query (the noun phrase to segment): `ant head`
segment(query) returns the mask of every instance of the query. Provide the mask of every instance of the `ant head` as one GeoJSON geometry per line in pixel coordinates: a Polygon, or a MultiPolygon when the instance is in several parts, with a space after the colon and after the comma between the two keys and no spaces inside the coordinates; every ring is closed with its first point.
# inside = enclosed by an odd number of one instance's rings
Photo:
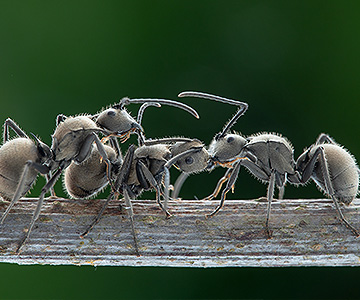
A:
{"type": "Polygon", "coordinates": [[[96,123],[110,134],[110,133],[125,134],[129,132],[139,131],[143,133],[143,129],[141,126],[130,114],[125,108],[121,108],[121,105],[116,105],[112,107],[101,112],[96,119],[96,123]]]}
{"type": "Polygon", "coordinates": [[[208,150],[212,160],[219,162],[224,163],[237,157],[240,153],[247,142],[245,138],[238,134],[227,134],[222,137],[215,137],[211,143],[208,150]]]}
{"type": "Polygon", "coordinates": [[[103,111],[97,115],[96,123],[110,134],[120,134],[122,135],[133,132],[139,133],[143,133],[143,129],[140,124],[141,122],[142,114],[145,108],[149,106],[155,106],[168,105],[180,108],[192,114],[197,118],[199,117],[196,111],[191,107],[179,102],[170,100],[162,99],[153,99],[149,98],[141,99],[131,99],[126,97],[122,99],[119,103],[114,105],[110,108],[103,111]],[[129,113],[125,108],[126,105],[133,104],[143,104],[148,102],[148,105],[144,106],[140,109],[140,113],[139,117],[137,121],[131,117],[129,113]]]}
{"type": "Polygon", "coordinates": [[[205,148],[203,143],[198,140],[194,140],[190,142],[178,142],[171,146],[171,152],[173,157],[180,155],[188,150],[195,149],[184,156],[179,156],[179,159],[175,162],[176,167],[180,169],[183,172],[189,173],[193,173],[200,172],[204,170],[208,167],[209,154],[205,148]]]}

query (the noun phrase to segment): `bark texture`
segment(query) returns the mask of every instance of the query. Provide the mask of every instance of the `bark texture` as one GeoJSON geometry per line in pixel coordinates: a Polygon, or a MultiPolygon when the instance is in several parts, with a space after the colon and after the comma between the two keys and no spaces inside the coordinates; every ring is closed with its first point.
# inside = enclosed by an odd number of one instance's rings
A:
{"type": "MultiPolygon", "coordinates": [[[[360,266],[360,239],[355,237],[339,220],[333,204],[329,199],[293,200],[273,200],[270,223],[273,238],[267,239],[264,229],[267,202],[263,200],[227,200],[223,209],[214,217],[206,219],[205,215],[215,209],[219,201],[170,201],[169,209],[173,215],[170,219],[166,219],[154,200],[138,200],[133,202],[135,226],[140,256],[136,256],[130,222],[121,200],[111,201],[100,221],[84,239],[79,237],[97,214],[105,200],[90,200],[46,199],[41,215],[20,255],[13,254],[28,225],[36,204],[36,199],[23,198],[16,204],[0,229],[0,262],[24,264],[131,266],[223,267],[248,266],[268,267],[287,266],[360,266]]],[[[360,229],[360,200],[356,200],[349,206],[341,207],[346,218],[355,228],[360,229]]],[[[6,209],[7,203],[3,202],[0,207],[2,212],[6,209]]]]}

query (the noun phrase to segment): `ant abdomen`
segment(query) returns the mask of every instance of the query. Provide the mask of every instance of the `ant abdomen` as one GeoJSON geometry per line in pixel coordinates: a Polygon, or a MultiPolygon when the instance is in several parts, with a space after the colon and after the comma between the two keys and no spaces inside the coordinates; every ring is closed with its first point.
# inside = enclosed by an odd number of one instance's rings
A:
{"type": "MultiPolygon", "coordinates": [[[[90,198],[90,197],[94,196],[104,189],[109,183],[107,175],[107,166],[104,160],[102,162],[102,157],[96,147],[93,145],[89,158],[80,164],[73,162],[70,165],[65,171],[64,178],[64,186],[68,194],[72,197],[78,199],[90,198]]],[[[111,163],[117,160],[116,152],[111,146],[103,145],[105,151],[111,163]]]]}
{"type": "MultiPolygon", "coordinates": [[[[11,201],[17,188],[19,182],[26,162],[30,160],[36,162],[40,162],[36,145],[31,139],[25,138],[15,138],[5,143],[0,149],[0,196],[6,200],[11,201]]],[[[35,181],[38,173],[38,171],[34,169],[30,169],[21,193],[23,197],[28,192],[35,181]]]]}
{"type": "MultiPolygon", "coordinates": [[[[341,202],[347,205],[351,203],[356,196],[358,192],[359,175],[355,160],[349,152],[342,147],[336,144],[322,144],[321,146],[324,150],[325,155],[334,192],[334,196],[341,202]]],[[[320,166],[316,164],[314,171],[313,178],[319,188],[326,193],[327,190],[325,186],[324,177],[320,166]]],[[[316,146],[311,150],[316,152],[316,146]]]]}

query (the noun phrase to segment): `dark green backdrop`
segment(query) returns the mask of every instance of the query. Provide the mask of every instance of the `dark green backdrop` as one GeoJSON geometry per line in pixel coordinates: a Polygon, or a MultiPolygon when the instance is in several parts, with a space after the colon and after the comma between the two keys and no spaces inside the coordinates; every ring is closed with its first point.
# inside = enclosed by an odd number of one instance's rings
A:
{"type": "MultiPolygon", "coordinates": [[[[50,144],[57,114],[93,113],[125,96],[134,97],[157,97],[175,99],[179,92],[185,90],[197,90],[245,101],[250,105],[248,112],[237,124],[234,129],[246,135],[263,131],[279,132],[291,140],[295,148],[296,157],[322,132],[328,132],[356,156],[360,157],[359,125],[358,121],[359,105],[360,2],[354,1],[103,1],[0,1],[0,123],[10,116],[21,125],[24,130],[38,134],[45,142],[50,144]]],[[[62,267],[36,266],[18,266],[1,264],[0,298],[49,298],[54,299],[79,298],[249,298],[348,297],[358,295],[359,268],[315,269],[188,269],[62,267]]],[[[197,109],[201,116],[200,121],[175,108],[148,109],[143,122],[148,137],[179,135],[199,138],[208,144],[212,137],[235,112],[235,107],[199,99],[182,100],[197,109]]],[[[183,189],[182,198],[202,197],[210,193],[224,170],[219,168],[210,174],[205,173],[191,177],[183,189]]],[[[236,186],[236,193],[227,198],[255,198],[266,195],[266,188],[243,170],[236,186]]],[[[301,188],[287,187],[286,198],[323,197],[312,184],[301,188]]],[[[32,195],[37,195],[43,181],[39,181],[32,195]]],[[[58,195],[63,192],[60,181],[56,187],[58,195]]],[[[135,114],[139,106],[128,107],[135,114]]],[[[145,197],[155,197],[151,192],[145,197]]]]}

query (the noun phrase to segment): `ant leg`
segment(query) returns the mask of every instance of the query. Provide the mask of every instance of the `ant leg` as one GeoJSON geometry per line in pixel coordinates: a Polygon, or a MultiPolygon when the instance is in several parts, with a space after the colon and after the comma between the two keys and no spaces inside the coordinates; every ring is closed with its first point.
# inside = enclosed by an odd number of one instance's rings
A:
{"type": "Polygon", "coordinates": [[[80,163],[84,161],[88,158],[91,151],[91,149],[92,145],[96,138],[94,137],[97,137],[96,133],[93,132],[87,136],[79,150],[79,152],[74,159],[77,163],[80,163]]]}
{"type": "Polygon", "coordinates": [[[285,191],[285,186],[283,186],[285,185],[281,186],[277,189],[279,189],[278,199],[280,200],[283,200],[285,191]]]}
{"type": "Polygon", "coordinates": [[[174,188],[172,192],[171,197],[174,199],[178,199],[179,194],[181,189],[183,185],[186,180],[190,175],[189,173],[184,173],[184,172],[179,175],[174,184],[174,188]]]}
{"type": "Polygon", "coordinates": [[[287,178],[286,176],[277,172],[275,176],[275,183],[276,187],[278,187],[279,194],[278,195],[278,199],[281,200],[283,199],[285,191],[285,185],[287,178]]]}
{"type": "Polygon", "coordinates": [[[320,159],[321,167],[324,179],[325,187],[326,191],[332,199],[339,216],[341,220],[345,225],[347,227],[355,234],[353,235],[360,236],[359,232],[352,226],[348,222],[341,211],[340,207],[336,198],[334,194],[334,190],[332,185],[327,163],[325,156],[324,150],[322,147],[318,147],[315,152],[313,156],[304,169],[299,180],[303,183],[307,182],[310,178],[313,172],[318,156],[320,159]]]}
{"type": "Polygon", "coordinates": [[[275,183],[275,171],[272,171],[270,178],[270,180],[268,186],[267,197],[268,201],[266,219],[265,226],[265,230],[268,237],[269,238],[271,238],[271,232],[269,228],[270,213],[271,209],[271,204],[273,199],[275,183]]]}
{"type": "Polygon", "coordinates": [[[270,175],[272,174],[269,174],[263,169],[253,161],[249,159],[244,159],[240,161],[241,165],[245,167],[252,172],[255,176],[257,178],[264,181],[269,181],[270,175]]]}
{"type": "Polygon", "coordinates": [[[226,195],[233,187],[236,181],[237,180],[241,165],[239,161],[232,170],[231,168],[231,174],[228,181],[226,186],[222,193],[220,202],[218,206],[211,214],[205,216],[207,217],[211,217],[215,215],[224,205],[224,200],[225,202],[226,195]]]}
{"type": "Polygon", "coordinates": [[[59,178],[62,173],[62,171],[71,163],[67,162],[63,162],[59,167],[52,177],[44,186],[41,191],[38,202],[37,206],[34,212],[27,232],[25,236],[20,243],[15,253],[19,255],[21,248],[22,248],[29,237],[33,227],[40,214],[41,208],[42,207],[45,194],[52,188],[59,178]]]}
{"type": "Polygon", "coordinates": [[[203,200],[211,200],[217,196],[220,191],[223,184],[230,178],[232,171],[232,169],[228,169],[225,174],[218,182],[213,193],[210,195],[204,198],[203,200]]]}
{"type": "Polygon", "coordinates": [[[85,140],[78,154],[75,158],[76,162],[80,163],[84,161],[88,158],[89,154],[91,151],[92,143],[95,142],[95,143],[100,155],[105,163],[107,167],[106,169],[107,177],[110,185],[114,190],[114,185],[111,176],[111,164],[110,160],[109,160],[103,145],[95,132],[92,132],[85,140]]]}
{"type": "Polygon", "coordinates": [[[4,221],[7,216],[14,205],[21,197],[25,195],[28,190],[28,189],[24,190],[28,173],[30,168],[36,169],[38,171],[43,174],[49,172],[49,169],[45,166],[31,161],[27,161],[24,167],[23,172],[21,176],[12,200],[6,210],[2,216],[0,220],[0,224],[3,224],[4,221]]]}
{"type": "Polygon", "coordinates": [[[322,144],[325,142],[327,142],[331,144],[336,144],[336,143],[328,134],[322,133],[321,133],[317,139],[315,144],[317,145],[322,144]]]}
{"type": "Polygon", "coordinates": [[[113,198],[114,194],[115,196],[114,192],[111,192],[107,199],[103,205],[97,216],[93,221],[87,228],[80,236],[80,238],[84,238],[92,229],[100,220],[102,215],[109,203],[113,198]]]}
{"type": "Polygon", "coordinates": [[[327,163],[325,156],[324,150],[321,146],[320,149],[320,158],[323,175],[326,189],[328,193],[331,197],[333,201],[339,216],[341,220],[345,225],[347,227],[352,231],[355,236],[360,236],[359,232],[352,226],[351,226],[345,218],[341,210],[338,202],[334,194],[334,190],[332,185],[327,163]]]}
{"type": "Polygon", "coordinates": [[[110,142],[111,146],[115,151],[119,160],[122,162],[123,160],[122,154],[117,138],[114,137],[110,137],[110,142]]]}
{"type": "Polygon", "coordinates": [[[179,154],[173,157],[169,160],[168,160],[164,166],[165,172],[165,198],[164,202],[165,206],[165,210],[166,210],[169,197],[170,176],[170,174],[169,170],[172,165],[176,164],[177,161],[188,155],[196,152],[201,151],[202,147],[194,147],[179,154]]]}
{"type": "MultiPolygon", "coordinates": [[[[271,207],[271,203],[273,199],[275,185],[276,175],[275,177],[275,172],[273,171],[269,174],[259,166],[251,160],[243,160],[242,159],[241,164],[246,167],[258,178],[262,180],[267,181],[269,182],[268,187],[267,194],[268,204],[267,209],[267,213],[265,225],[266,233],[269,238],[271,237],[271,232],[269,228],[270,213],[271,207]]],[[[278,176],[278,178],[279,186],[282,187],[285,182],[278,176]]]]}
{"type": "MultiPolygon", "coordinates": [[[[57,196],[55,192],[54,188],[53,186],[50,190],[50,193],[51,197],[56,198],[57,198],[57,196]]],[[[46,181],[47,182],[49,181],[52,176],[52,174],[50,170],[49,173],[45,175],[46,181]]]]}
{"type": "Polygon", "coordinates": [[[131,229],[134,241],[135,252],[137,256],[141,256],[140,255],[137,242],[136,234],[134,225],[133,210],[131,200],[129,196],[128,192],[126,188],[124,188],[124,192],[123,190],[125,202],[129,213],[129,216],[131,224],[131,229]]]}
{"type": "Polygon", "coordinates": [[[86,139],[84,141],[79,151],[79,152],[75,158],[76,163],[81,163],[86,160],[89,156],[93,142],[95,142],[99,152],[102,157],[102,153],[105,157],[104,160],[107,159],[107,156],[103,146],[100,140],[95,132],[92,132],[92,133],[88,135],[86,139]]]}
{"type": "MultiPolygon", "coordinates": [[[[160,197],[161,193],[159,185],[156,181],[153,175],[143,162],[140,161],[138,162],[139,170],[142,174],[142,175],[146,180],[156,191],[157,198],[157,202],[160,207],[164,212],[165,213],[167,218],[171,217],[171,215],[160,201],[160,197]]],[[[165,193],[166,195],[166,190],[165,193]]]]}
{"type": "MultiPolygon", "coordinates": [[[[164,168],[164,208],[167,212],[168,208],[169,195],[170,183],[170,172],[169,168],[164,168]]],[[[158,198],[158,193],[157,196],[158,198]]]]}
{"type": "Polygon", "coordinates": [[[114,189],[114,185],[111,174],[112,172],[112,166],[110,161],[108,157],[104,147],[97,135],[94,132],[93,134],[95,143],[100,155],[105,163],[107,167],[106,170],[108,181],[113,191],[114,189]]]}
{"type": "MultiPolygon", "coordinates": [[[[298,173],[296,174],[299,174],[299,178],[298,178],[302,184],[305,184],[310,178],[311,177],[315,167],[315,165],[319,156],[320,156],[321,152],[323,152],[323,148],[322,147],[318,147],[315,151],[313,155],[304,168],[301,174],[298,173]]],[[[294,177],[295,181],[297,179],[296,176],[294,177]]],[[[291,178],[291,183],[293,180],[293,178],[291,178]]],[[[327,163],[324,164],[327,166],[327,163]]]]}
{"type": "Polygon", "coordinates": [[[299,184],[303,184],[303,181],[301,176],[299,172],[297,171],[296,170],[294,174],[287,174],[287,181],[291,183],[292,184],[298,185],[299,184]]]}
{"type": "Polygon", "coordinates": [[[127,184],[127,182],[129,175],[131,167],[133,160],[134,155],[135,147],[134,145],[130,145],[126,154],[122,165],[119,171],[119,173],[115,182],[115,191],[118,192],[119,188],[127,184]]]}
{"type": "Polygon", "coordinates": [[[7,118],[4,123],[3,142],[4,143],[8,141],[9,139],[9,128],[12,128],[19,137],[29,138],[25,132],[10,118],[7,118]]]}

